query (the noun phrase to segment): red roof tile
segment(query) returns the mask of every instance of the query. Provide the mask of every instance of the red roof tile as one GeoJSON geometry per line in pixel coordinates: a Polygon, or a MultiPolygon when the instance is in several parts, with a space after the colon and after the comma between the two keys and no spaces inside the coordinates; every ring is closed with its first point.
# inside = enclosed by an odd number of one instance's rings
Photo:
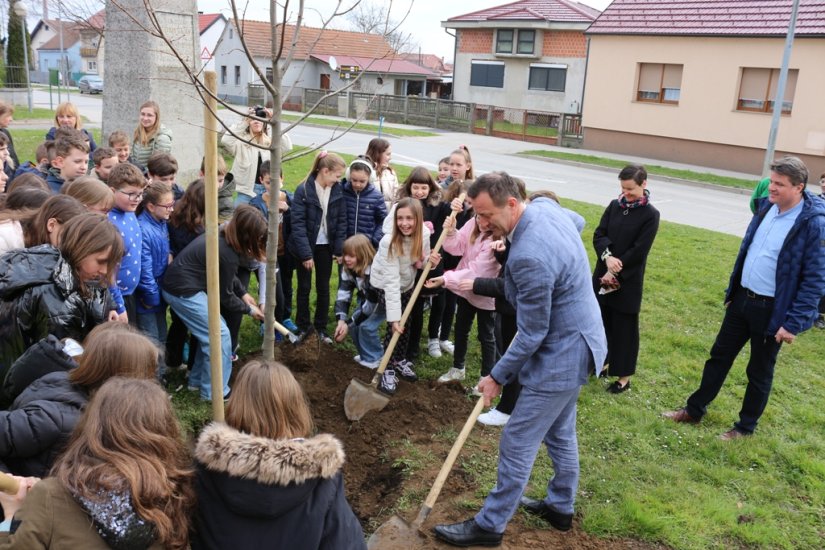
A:
{"type": "Polygon", "coordinates": [[[202,34],[217,20],[224,19],[223,15],[219,13],[207,14],[199,13],[199,33],[202,34]]]}
{"type": "Polygon", "coordinates": [[[443,58],[433,54],[404,53],[399,55],[404,59],[423,67],[427,68],[436,73],[445,74],[451,73],[453,69],[453,65],[449,63],[445,63],[443,58]]]}
{"type": "MultiPolygon", "coordinates": [[[[81,28],[87,28],[73,22],[62,22],[63,34],[62,39],[63,49],[67,50],[80,40],[80,34],[79,32],[81,28]]],[[[59,29],[60,21],[54,20],[49,22],[55,29],[56,35],[40,46],[37,50],[61,50],[61,39],[59,29]]]]}
{"type": "MultiPolygon", "coordinates": [[[[587,34],[672,35],[755,36],[783,36],[787,33],[793,0],[614,0],[587,30],[587,34]]],[[[800,0],[795,36],[825,35],[825,0],[800,0]]]]}
{"type": "MultiPolygon", "coordinates": [[[[294,59],[301,60],[307,60],[310,53],[316,54],[341,54],[374,58],[394,55],[393,49],[382,35],[310,27],[302,26],[299,33],[294,59]]],[[[257,57],[269,57],[271,53],[271,35],[270,24],[266,22],[250,20],[241,20],[240,25],[248,46],[253,55],[257,57]]],[[[286,25],[285,51],[295,31],[294,25],[286,25]]],[[[279,26],[277,38],[279,42],[283,26],[279,26]]]]}
{"type": "Polygon", "coordinates": [[[502,20],[564,22],[591,22],[600,14],[598,10],[571,0],[521,0],[515,2],[449,18],[448,22],[474,22],[502,20]]]}
{"type": "MultiPolygon", "coordinates": [[[[369,73],[392,74],[415,75],[434,77],[439,77],[440,75],[421,66],[401,58],[385,58],[377,59],[370,57],[357,57],[342,55],[334,55],[339,66],[358,66],[364,71],[369,73]]],[[[328,64],[331,55],[327,54],[313,54],[310,56],[328,64]]]]}

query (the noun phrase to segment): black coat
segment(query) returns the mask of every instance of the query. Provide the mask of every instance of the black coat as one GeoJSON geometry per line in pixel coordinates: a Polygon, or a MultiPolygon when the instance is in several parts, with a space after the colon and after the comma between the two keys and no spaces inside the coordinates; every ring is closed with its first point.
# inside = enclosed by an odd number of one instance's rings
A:
{"type": "MultiPolygon", "coordinates": [[[[291,211],[291,231],[287,243],[287,250],[301,262],[311,259],[320,229],[323,212],[321,204],[315,189],[315,177],[309,177],[306,181],[298,186],[293,196],[291,211]]],[[[327,210],[326,222],[328,241],[334,256],[343,256],[343,243],[346,237],[347,219],[347,212],[341,184],[337,183],[331,187],[327,210]]]]}
{"type": "Polygon", "coordinates": [[[223,424],[212,423],[201,433],[195,451],[197,466],[196,488],[198,503],[191,546],[193,550],[218,549],[357,550],[366,548],[363,532],[345,497],[341,468],[344,462],[344,454],[340,442],[329,434],[321,434],[308,439],[274,440],[248,435],[223,424]]]}
{"type": "Polygon", "coordinates": [[[109,306],[109,296],[107,288],[89,287],[87,295],[81,292],[77,278],[71,266],[63,258],[58,250],[48,245],[12,251],[0,256],[0,380],[4,379],[7,369],[32,345],[51,334],[60,339],[69,337],[81,342],[96,325],[105,321],[109,306]]]}
{"type": "Polygon", "coordinates": [[[63,450],[89,398],[85,389],[70,382],[66,371],[49,373],[33,382],[14,402],[8,411],[0,411],[0,459],[12,474],[24,476],[45,477],[56,459],[63,450]]]}
{"type": "Polygon", "coordinates": [[[617,277],[621,286],[619,290],[599,297],[600,304],[628,314],[638,314],[641,306],[644,276],[648,254],[651,248],[658,230],[660,214],[651,204],[623,211],[618,200],[613,200],[606,209],[593,236],[593,244],[597,257],[593,278],[594,291],[598,293],[600,285],[599,280],[607,271],[606,264],[600,257],[608,247],[613,256],[622,261],[623,267],[617,277]]]}

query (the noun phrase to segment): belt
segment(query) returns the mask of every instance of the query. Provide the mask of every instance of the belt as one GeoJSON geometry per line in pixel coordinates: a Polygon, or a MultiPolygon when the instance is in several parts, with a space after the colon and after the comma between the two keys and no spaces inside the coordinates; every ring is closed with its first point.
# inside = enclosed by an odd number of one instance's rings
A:
{"type": "Polygon", "coordinates": [[[766,296],[757,294],[746,288],[744,288],[747,298],[760,301],[767,302],[773,302],[775,297],[770,296],[766,296]]]}

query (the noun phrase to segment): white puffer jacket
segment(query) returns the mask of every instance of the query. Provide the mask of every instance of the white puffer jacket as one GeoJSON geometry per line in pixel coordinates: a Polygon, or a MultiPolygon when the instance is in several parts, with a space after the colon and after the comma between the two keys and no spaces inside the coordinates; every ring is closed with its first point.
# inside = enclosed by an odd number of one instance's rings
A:
{"type": "Polygon", "coordinates": [[[403,242],[404,255],[400,256],[390,256],[390,246],[392,239],[392,232],[385,234],[380,241],[379,249],[373,261],[370,278],[371,285],[384,291],[386,306],[386,322],[400,321],[402,315],[401,294],[413,287],[417,270],[416,263],[429,257],[430,253],[429,237],[431,232],[424,226],[423,231],[423,258],[411,258],[410,253],[412,242],[411,237],[406,237],[403,242]]]}

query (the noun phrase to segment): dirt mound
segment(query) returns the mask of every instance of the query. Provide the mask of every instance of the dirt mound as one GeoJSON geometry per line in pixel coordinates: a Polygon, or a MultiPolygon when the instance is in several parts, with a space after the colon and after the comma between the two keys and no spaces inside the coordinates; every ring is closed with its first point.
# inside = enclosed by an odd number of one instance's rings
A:
{"type": "MultiPolygon", "coordinates": [[[[476,402],[459,383],[443,385],[422,381],[412,384],[400,381],[398,391],[382,411],[369,413],[356,423],[346,419],[343,407],[345,389],[353,377],[369,384],[374,372],[355,363],[348,352],[322,343],[318,363],[307,370],[306,357],[300,357],[300,365],[290,365],[291,353],[283,343],[278,351],[302,385],[309,398],[317,430],[335,434],[342,441],[348,457],[344,472],[348,498],[366,533],[370,533],[387,520],[406,497],[408,506],[402,514],[406,520],[413,520],[455,438],[476,402]],[[411,455],[429,458],[418,462],[426,464],[410,475],[404,466],[411,462],[411,455]]],[[[618,547],[639,550],[665,547],[626,539],[602,539],[586,535],[576,524],[571,532],[561,533],[549,527],[537,528],[535,523],[518,514],[508,527],[502,548],[516,550],[552,547],[556,548],[598,550],[618,547]]],[[[461,521],[470,517],[475,511],[467,508],[466,503],[477,499],[477,489],[472,475],[461,468],[460,457],[444,487],[433,511],[422,530],[427,538],[422,548],[447,548],[429,533],[431,526],[437,523],[461,521]]],[[[498,430],[475,429],[468,445],[493,454],[497,453],[498,430]]]]}

